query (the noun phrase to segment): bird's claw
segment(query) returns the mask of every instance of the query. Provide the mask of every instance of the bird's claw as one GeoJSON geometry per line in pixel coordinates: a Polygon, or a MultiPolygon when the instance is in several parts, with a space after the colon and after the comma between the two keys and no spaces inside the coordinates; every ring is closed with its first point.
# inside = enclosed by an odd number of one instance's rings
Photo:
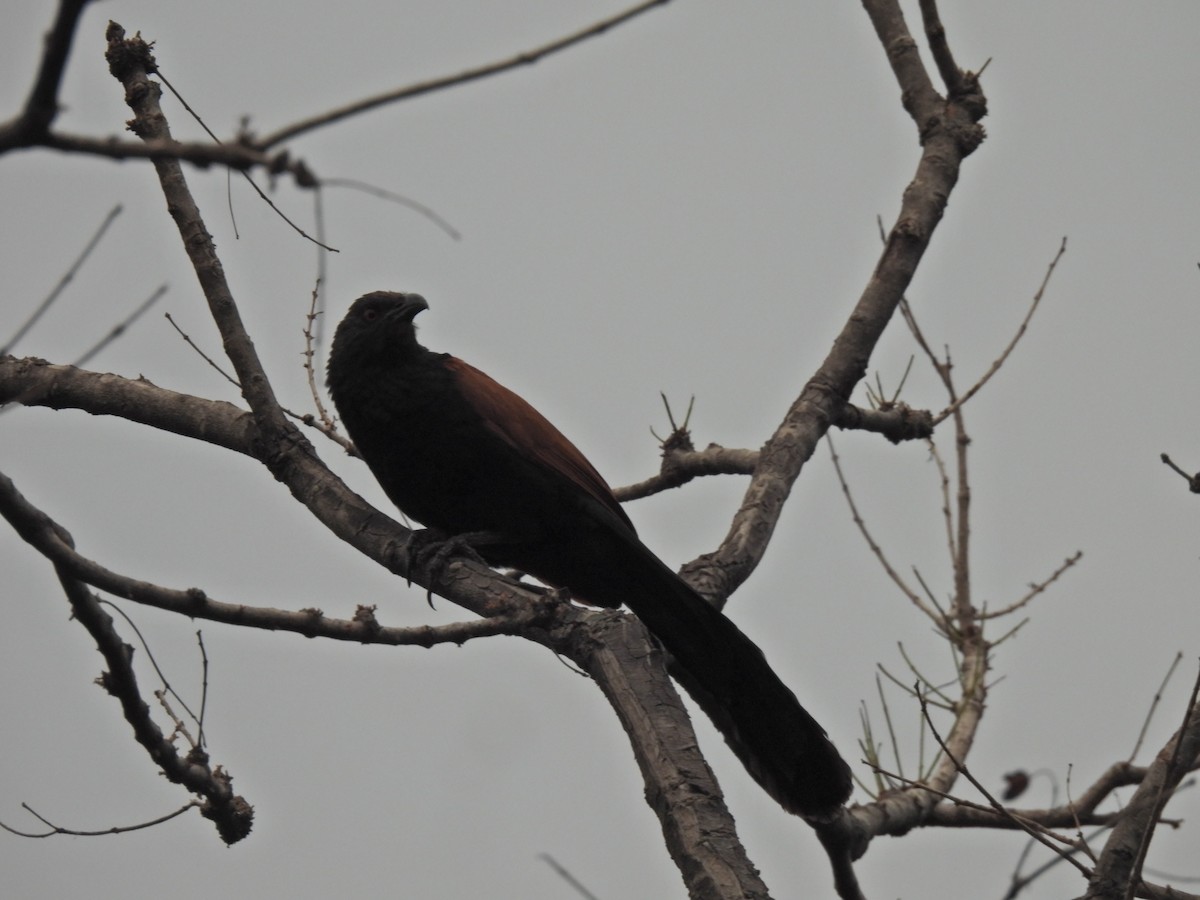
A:
{"type": "MultiPolygon", "coordinates": [[[[473,541],[479,540],[483,535],[472,534],[448,535],[435,529],[420,529],[412,532],[404,548],[404,559],[407,584],[411,587],[413,569],[424,569],[431,576],[431,580],[439,580],[452,558],[464,557],[486,566],[487,562],[473,546],[473,541]]],[[[427,587],[427,603],[433,608],[432,589],[427,587]]]]}

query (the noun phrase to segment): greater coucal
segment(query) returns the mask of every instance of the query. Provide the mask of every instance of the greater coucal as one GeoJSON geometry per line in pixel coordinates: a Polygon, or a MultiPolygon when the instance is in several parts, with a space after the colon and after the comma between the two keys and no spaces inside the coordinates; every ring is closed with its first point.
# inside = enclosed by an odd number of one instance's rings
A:
{"type": "Polygon", "coordinates": [[[578,449],[528,403],[475,368],[448,354],[433,352],[418,344],[413,318],[429,306],[418,293],[373,292],[356,300],[336,330],[328,363],[328,387],[349,436],[389,498],[408,516],[447,536],[462,536],[491,565],[513,567],[592,605],[614,608],[627,604],[674,658],[673,672],[721,732],[753,777],[788,811],[812,817],[829,817],[847,798],[851,789],[850,771],[822,729],[771,669],[758,646],[647,549],[605,481],[578,449]]]}

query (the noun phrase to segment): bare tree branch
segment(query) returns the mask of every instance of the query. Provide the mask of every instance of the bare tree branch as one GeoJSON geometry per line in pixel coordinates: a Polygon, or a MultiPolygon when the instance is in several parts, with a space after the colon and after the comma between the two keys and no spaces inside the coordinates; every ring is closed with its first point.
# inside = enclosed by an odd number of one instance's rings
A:
{"type": "Polygon", "coordinates": [[[664,5],[670,0],[648,0],[618,14],[536,48],[520,53],[508,59],[479,66],[454,75],[437,78],[393,90],[346,105],[342,107],[281,128],[255,141],[256,146],[265,150],[280,144],[304,133],[387,104],[477,80],[534,63],[627,22],[656,7],[664,5]]]}
{"type": "Polygon", "coordinates": [[[1161,701],[1163,693],[1183,658],[1183,653],[1178,651],[1170,664],[1158,689],[1152,699],[1128,760],[1132,761],[1140,751],[1151,723],[1161,701]]]}
{"type": "Polygon", "coordinates": [[[205,399],[160,388],[143,378],[132,380],[113,374],[98,373],[34,358],[0,357],[0,403],[19,403],[25,406],[82,410],[94,415],[113,415],[160,430],[213,444],[251,456],[255,455],[253,418],[249,412],[228,402],[205,399]]]}
{"type": "Polygon", "coordinates": [[[565,646],[566,654],[593,677],[613,707],[626,730],[645,782],[646,800],[658,816],[668,849],[682,873],[692,898],[767,899],[767,890],[740,842],[715,778],[704,757],[677,737],[687,734],[694,743],[691,726],[673,684],[665,676],[662,653],[636,617],[601,612],[588,632],[577,631],[573,640],[565,646]]]}
{"type": "Polygon", "coordinates": [[[162,284],[145,299],[128,315],[114,326],[108,333],[82,354],[74,362],[74,366],[81,366],[87,363],[111,343],[118,338],[139,318],[167,292],[167,284],[162,284]]]}
{"type": "Polygon", "coordinates": [[[837,453],[832,440],[827,433],[826,438],[835,472],[845,498],[849,507],[852,519],[873,554],[877,559],[887,575],[902,593],[941,630],[945,630],[946,620],[943,613],[925,602],[918,593],[911,588],[889,561],[881,546],[876,542],[858,509],[841,466],[841,460],[837,453]]]}
{"type": "Polygon", "coordinates": [[[0,152],[10,147],[27,147],[42,141],[59,111],[58,95],[79,19],[89,0],[60,0],[55,20],[45,39],[45,45],[33,86],[22,112],[13,120],[0,124],[0,152]]]}
{"type": "MultiPolygon", "coordinates": [[[[70,569],[51,557],[76,619],[89,631],[109,667],[100,680],[102,686],[119,701],[137,739],[168,779],[203,797],[202,815],[214,821],[223,840],[230,845],[245,837],[251,829],[254,809],[241,797],[232,793],[230,776],[219,767],[210,768],[206,751],[195,746],[183,759],[152,718],[148,705],[141,697],[131,662],[134,650],[120,638],[110,617],[84,583],[72,575],[70,569]]],[[[34,544],[53,542],[72,551],[74,542],[68,533],[25,500],[6,477],[0,475],[0,511],[22,537],[34,544]]]]}
{"type": "MultiPolygon", "coordinates": [[[[161,747],[175,748],[150,721],[128,664],[130,652],[86,585],[192,617],[343,640],[423,646],[493,634],[519,634],[564,654],[597,680],[629,734],[651,804],[693,897],[766,897],[765,888],[740,844],[714,776],[700,755],[678,695],[665,675],[660,652],[636,620],[619,614],[586,612],[527,591],[474,562],[453,559],[442,571],[410,571],[404,546],[411,533],[355,495],[322,464],[314,449],[280,409],[186,185],[179,160],[292,173],[304,187],[318,182],[305,165],[268,149],[293,137],[375,107],[527,65],[669,2],[653,0],[511,59],[392,91],[239,143],[220,147],[175,142],[158,107],[158,86],[146,76],[157,68],[146,44],[113,26],[109,34],[111,67],[126,89],[140,143],[51,134],[59,86],[83,0],[62,0],[33,91],[21,117],[0,125],[0,154],[23,141],[57,149],[152,159],[250,410],[161,389],[151,384],[49,363],[0,357],[0,401],[113,415],[234,450],[258,460],[334,533],[392,571],[430,587],[486,618],[432,628],[387,628],[376,621],[374,607],[360,607],[353,619],[330,619],[317,609],[288,611],[217,602],[198,590],[174,590],[114,572],[77,552],[68,533],[19,494],[12,482],[0,474],[0,513],[56,567],[66,593],[110,662],[105,684],[120,699],[140,741],[171,777],[161,747]]],[[[925,251],[965,159],[980,143],[986,104],[975,74],[958,69],[934,0],[919,0],[926,36],[947,95],[937,94],[895,0],[863,0],[920,136],[923,154],[877,265],[827,358],[802,388],[762,450],[667,446],[659,474],[618,491],[623,501],[643,497],[712,473],[751,475],[744,501],[718,551],[688,564],[688,579],[715,600],[728,597],[757,566],[796,478],[830,426],[878,432],[894,442],[928,437],[944,418],[956,418],[956,494],[940,456],[954,588],[946,611],[917,574],[928,601],[907,586],[904,590],[952,643],[961,695],[948,688],[938,697],[955,716],[942,751],[920,785],[896,776],[885,794],[818,827],[841,897],[863,897],[851,864],[878,834],[897,834],[918,826],[1013,828],[1114,824],[1132,829],[1127,838],[1110,840],[1106,859],[1124,893],[1166,897],[1165,889],[1142,882],[1137,857],[1132,865],[1113,858],[1135,847],[1143,855],[1163,808],[1200,750],[1195,697],[1177,738],[1147,770],[1121,763],[1102,775],[1077,802],[1040,811],[939,802],[962,774],[986,698],[989,643],[983,636],[983,621],[1016,611],[1073,564],[1075,556],[1015,603],[995,611],[975,609],[970,574],[970,484],[962,406],[1007,358],[1037,305],[1044,282],[1014,340],[979,382],[960,398],[949,377],[949,361],[931,357],[950,395],[950,405],[938,417],[879,395],[880,409],[859,409],[848,402],[925,251]],[[1095,811],[1122,784],[1141,784],[1127,813],[1095,811]]],[[[202,761],[207,814],[222,821],[223,836],[249,826],[250,806],[238,807],[225,774],[202,761]]]]}
{"type": "Polygon", "coordinates": [[[727,448],[712,443],[702,451],[663,449],[661,472],[641,482],[614,489],[616,496],[623,502],[644,498],[685,484],[697,477],[725,474],[747,475],[752,472],[758,457],[757,451],[727,448]]]}
{"type": "Polygon", "coordinates": [[[461,644],[473,638],[503,634],[523,634],[535,626],[544,626],[553,607],[541,602],[542,596],[521,591],[520,603],[514,596],[509,604],[515,609],[511,614],[500,613],[477,621],[405,628],[381,626],[374,616],[374,607],[361,607],[353,620],[330,618],[319,609],[287,610],[216,601],[199,588],[171,589],[116,573],[78,553],[63,528],[22,497],[8,477],[0,473],[0,512],[26,541],[57,566],[59,572],[131,601],[194,618],[247,627],[370,644],[432,646],[443,643],[461,644]]]}
{"type": "MultiPolygon", "coordinates": [[[[84,410],[92,414],[113,415],[168,432],[214,444],[259,459],[264,450],[257,437],[257,428],[251,413],[227,402],[207,400],[157,387],[144,379],[134,380],[47,363],[43,360],[0,357],[0,403],[17,401],[29,406],[84,410]]],[[[485,617],[516,610],[510,582],[465,559],[439,573],[409,570],[404,548],[412,532],[368,504],[325,467],[305,441],[306,451],[292,457],[293,493],[335,535],[396,574],[416,582],[485,617]]]]}
{"type": "Polygon", "coordinates": [[[1200,690],[1199,675],[1185,709],[1183,724],[1163,748],[1148,768],[1140,785],[1128,802],[1124,814],[1113,830],[1100,855],[1088,884],[1085,900],[1115,900],[1145,895],[1141,875],[1141,864],[1152,833],[1163,808],[1173,795],[1184,775],[1195,767],[1200,756],[1200,704],[1196,701],[1200,690]]]}
{"type": "MultiPolygon", "coordinates": [[[[1048,828],[1069,828],[1076,825],[1100,825],[1111,824],[1121,816],[1123,812],[1100,813],[1096,811],[1100,805],[1111,798],[1114,791],[1121,787],[1140,784],[1145,777],[1147,769],[1123,761],[1109,767],[1085,791],[1080,797],[1065,805],[1044,809],[1029,809],[1011,808],[1012,813],[1024,820],[1037,823],[1048,828]]],[[[989,827],[1016,828],[1015,824],[996,821],[998,814],[994,809],[973,809],[968,807],[939,804],[931,813],[927,824],[948,827],[989,827]]]]}
{"type": "Polygon", "coordinates": [[[947,93],[952,96],[963,90],[963,74],[956,63],[947,41],[945,29],[941,21],[935,0],[920,0],[920,7],[927,41],[947,93]]]}
{"type": "Polygon", "coordinates": [[[46,38],[46,48],[29,98],[20,115],[0,125],[0,153],[35,145],[70,153],[84,153],[118,160],[139,159],[186,161],[201,168],[217,164],[242,172],[258,167],[272,175],[290,174],[299,188],[314,188],[319,181],[303,160],[292,158],[287,150],[271,153],[271,148],[301,134],[398,100],[462,84],[528,65],[604,33],[670,0],[649,0],[571,34],[505,60],[479,66],[457,74],[393,90],[280,128],[260,140],[246,133],[224,144],[177,142],[167,134],[141,133],[141,144],[114,137],[98,137],[50,131],[50,127],[58,112],[57,94],[81,12],[89,0],[62,0],[54,25],[46,38]]]}
{"type": "Polygon", "coordinates": [[[40,833],[24,832],[0,821],[0,828],[14,835],[29,838],[44,838],[60,835],[92,837],[126,833],[156,826],[177,817],[191,809],[201,807],[201,802],[192,801],[172,812],[158,817],[154,819],[128,826],[114,826],[100,830],[88,830],[74,829],[56,825],[26,803],[21,804],[28,812],[48,827],[49,831],[40,833]]]}
{"type": "MultiPolygon", "coordinates": [[[[287,151],[269,154],[242,143],[213,144],[209,143],[176,141],[172,139],[152,139],[140,143],[115,137],[97,137],[59,132],[52,132],[38,141],[37,145],[62,152],[85,154],[116,160],[142,159],[153,160],[167,159],[182,160],[202,169],[215,165],[221,165],[236,171],[244,171],[258,167],[273,175],[289,174],[298,186],[304,188],[315,186],[319,181],[303,160],[293,159],[287,151]]],[[[0,152],[11,148],[0,141],[0,152]]]]}
{"type": "MultiPolygon", "coordinates": [[[[177,161],[159,160],[155,163],[172,213],[191,259],[252,413],[229,416],[228,407],[221,410],[227,426],[236,418],[244,431],[237,435],[222,431],[220,439],[241,439],[237,449],[258,459],[337,534],[397,572],[408,574],[408,556],[403,549],[408,532],[352,494],[318,461],[312,448],[283,416],[242,323],[204,226],[192,201],[177,161]]],[[[726,897],[758,896],[756,889],[745,884],[758,876],[743,854],[739,863],[727,848],[717,859],[710,849],[713,834],[724,833],[727,845],[738,843],[732,821],[717,791],[710,791],[710,826],[696,832],[677,829],[681,817],[679,785],[663,780],[657,766],[645,770],[649,793],[671,799],[671,804],[655,806],[667,834],[674,835],[673,851],[688,884],[723,884],[726,897]],[[722,866],[737,868],[735,880],[713,878],[703,860],[707,856],[722,866]]],[[[127,100],[135,112],[134,132],[154,140],[169,140],[169,130],[157,104],[158,88],[146,75],[157,66],[141,38],[126,40],[120,27],[110,23],[108,57],[112,71],[125,84],[127,100]]],[[[444,596],[485,614],[511,608],[514,587],[490,570],[459,560],[432,572],[423,569],[414,573],[419,583],[435,586],[444,596]]],[[[640,720],[658,741],[670,744],[676,754],[693,768],[705,765],[682,707],[659,660],[654,675],[672,694],[654,704],[656,717],[640,720]],[[679,720],[671,730],[660,734],[659,718],[666,715],[663,702],[674,708],[679,720]]],[[[593,617],[566,608],[562,624],[534,638],[550,646],[567,648],[566,654],[584,666],[596,656],[593,617]]],[[[131,590],[130,583],[75,555],[68,562],[86,570],[89,577],[121,590],[131,590]]],[[[628,660],[646,661],[651,644],[638,622],[638,652],[628,654],[628,660]]],[[[635,749],[647,739],[644,728],[629,731],[635,749]]],[[[195,430],[193,423],[175,425],[181,431],[195,430]]],[[[370,628],[373,615],[368,613],[360,627],[370,628]]],[[[47,552],[67,556],[47,542],[47,552]]],[[[212,413],[215,407],[198,402],[199,408],[212,413]]],[[[191,595],[192,603],[207,599],[191,595]]],[[[8,387],[5,394],[19,393],[8,387]]]]}
{"type": "MultiPolygon", "coordinates": [[[[685,449],[663,446],[662,463],[659,473],[640,482],[614,489],[615,495],[623,502],[639,499],[679,487],[698,477],[717,475],[752,475],[759,463],[761,453],[756,450],[723,447],[717,444],[710,444],[702,450],[685,449]]],[[[869,410],[845,403],[841,408],[837,421],[832,423],[845,430],[860,430],[882,434],[894,443],[926,437],[932,433],[932,417],[928,411],[914,410],[902,404],[888,410],[869,410]]]]}
{"type": "Polygon", "coordinates": [[[932,87],[895,0],[866,0],[865,6],[902,89],[905,106],[919,128],[923,151],[914,179],[903,195],[901,210],[875,270],[824,362],[804,387],[765,446],[742,503],[718,551],[688,565],[690,580],[706,596],[723,601],[748,577],[761,559],[795,479],[867,370],[869,358],[913,276],[956,183],[962,160],[980,144],[983,132],[977,122],[987,108],[980,93],[973,103],[948,103],[932,87]]]}
{"type": "MultiPolygon", "coordinates": [[[[945,409],[934,417],[933,422],[935,426],[951,415],[960,407],[967,402],[984,386],[1006,361],[1024,335],[1031,320],[1037,309],[1057,265],[1066,251],[1068,240],[1064,237],[1057,252],[1049,264],[1042,282],[1034,296],[1025,316],[1013,337],[1000,355],[989,368],[963,396],[957,399],[945,409]]],[[[932,352],[924,342],[906,305],[906,319],[928,354],[932,352]]]]}
{"type": "Polygon", "coordinates": [[[127,720],[133,728],[136,738],[170,781],[180,784],[205,799],[200,813],[214,822],[222,839],[230,845],[249,835],[253,821],[253,808],[243,797],[232,792],[232,777],[220,767],[211,768],[206,751],[195,748],[182,758],[149,715],[149,707],[141,697],[131,664],[132,650],[116,633],[112,620],[100,607],[98,600],[82,583],[59,570],[59,575],[76,619],[89,631],[105,659],[109,669],[100,678],[103,687],[119,700],[127,720]]]}
{"type": "Polygon", "coordinates": [[[1045,834],[1045,829],[1023,820],[1001,804],[972,774],[962,758],[955,755],[954,751],[942,738],[929,715],[927,706],[922,697],[922,713],[931,731],[948,760],[963,777],[967,779],[988,802],[990,806],[996,813],[1010,822],[1078,868],[1083,874],[1087,874],[1086,868],[1063,850],[1061,846],[1045,834]]]}
{"type": "Polygon", "coordinates": [[[106,233],[111,224],[122,211],[122,206],[119,204],[111,209],[78,256],[67,269],[51,291],[18,328],[17,330],[0,349],[0,357],[10,353],[15,344],[29,331],[56,300],[71,281],[106,233]]]}
{"type": "Polygon", "coordinates": [[[1173,462],[1169,455],[1165,453],[1160,453],[1160,459],[1162,462],[1181,476],[1189,483],[1189,490],[1193,493],[1200,493],[1200,471],[1194,475],[1189,475],[1173,462]]]}
{"type": "Polygon", "coordinates": [[[832,423],[842,430],[857,430],[881,434],[891,442],[897,444],[907,441],[930,438],[937,423],[929,411],[914,409],[905,404],[892,402],[882,409],[867,409],[848,403],[842,405],[832,423]]]}
{"type": "MultiPolygon", "coordinates": [[[[154,161],[169,211],[179,230],[182,242],[199,280],[214,320],[223,338],[226,353],[233,365],[244,395],[265,438],[281,438],[289,433],[289,425],[276,400],[268,378],[244,327],[211,238],[205,229],[198,209],[188,187],[178,159],[162,158],[154,161]]],[[[162,88],[147,75],[157,67],[148,45],[139,35],[127,40],[123,27],[111,21],[106,33],[108,44],[106,55],[111,72],[125,87],[126,102],[136,115],[128,127],[144,141],[172,141],[168,123],[158,103],[162,88]]]]}

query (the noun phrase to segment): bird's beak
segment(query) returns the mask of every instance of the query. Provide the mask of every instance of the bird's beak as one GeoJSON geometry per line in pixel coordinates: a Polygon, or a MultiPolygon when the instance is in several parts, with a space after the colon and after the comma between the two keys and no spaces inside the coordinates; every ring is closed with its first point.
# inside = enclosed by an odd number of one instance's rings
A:
{"type": "Polygon", "coordinates": [[[415,293],[406,293],[402,295],[402,299],[393,309],[391,315],[396,318],[410,321],[419,313],[429,308],[428,303],[422,295],[415,293]]]}

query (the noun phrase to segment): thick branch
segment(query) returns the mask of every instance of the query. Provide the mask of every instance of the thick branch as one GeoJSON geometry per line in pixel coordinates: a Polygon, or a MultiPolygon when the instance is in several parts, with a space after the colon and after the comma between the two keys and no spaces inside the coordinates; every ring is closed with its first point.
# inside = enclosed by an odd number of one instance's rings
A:
{"type": "MultiPolygon", "coordinates": [[[[252,414],[229,403],[208,400],[160,388],[143,379],[133,380],[110,374],[101,374],[35,359],[0,358],[0,402],[18,401],[28,406],[44,406],[56,409],[79,409],[94,414],[113,415],[179,435],[209,442],[258,459],[261,451],[252,414]]],[[[404,549],[411,532],[366,502],[329,471],[305,442],[309,452],[294,454],[293,463],[294,480],[287,484],[294,494],[333,534],[395,573],[433,591],[484,617],[518,612],[522,602],[497,585],[492,571],[463,560],[438,573],[409,569],[404,549]]]]}
{"type": "Polygon", "coordinates": [[[490,570],[472,572],[467,561],[456,561],[448,567],[447,579],[479,578],[481,590],[493,590],[505,597],[496,599],[497,614],[477,621],[409,628],[383,627],[375,619],[372,607],[361,607],[353,620],[327,618],[320,609],[287,610],[215,601],[198,588],[172,589],[116,573],[77,552],[65,529],[22,496],[8,477],[0,473],[0,516],[5,517],[21,537],[55,565],[59,573],[131,601],[194,618],[245,627],[292,632],[300,635],[375,644],[431,646],[449,641],[460,645],[471,638],[501,634],[524,634],[534,625],[545,626],[555,604],[544,604],[541,597],[509,583],[506,589],[490,570]]]}
{"type": "MultiPolygon", "coordinates": [[[[243,322],[215,249],[176,159],[156,159],[154,163],[167,203],[199,281],[254,420],[253,455],[336,534],[399,573],[412,577],[402,547],[391,545],[400,534],[405,542],[410,533],[351,493],[317,458],[313,446],[284,416],[243,322]],[[373,547],[369,552],[363,545],[368,536],[373,547]]],[[[122,26],[109,22],[107,58],[112,73],[125,86],[126,100],[136,117],[129,127],[145,141],[171,141],[170,129],[158,103],[161,88],[147,76],[157,67],[148,44],[139,36],[126,40],[122,26]]],[[[445,588],[447,598],[486,615],[493,599],[439,581],[439,590],[445,588]]],[[[437,573],[422,572],[412,579],[424,585],[437,578],[437,573]]]]}
{"type": "Polygon", "coordinates": [[[1145,887],[1141,882],[1141,864],[1161,811],[1178,787],[1183,776],[1194,768],[1200,758],[1200,709],[1195,690],[1189,701],[1183,725],[1160,751],[1147,770],[1141,784],[1130,799],[1119,822],[1114,828],[1097,861],[1084,900],[1118,900],[1142,895],[1145,887]]]}
{"type": "Polygon", "coordinates": [[[0,403],[18,403],[28,407],[44,407],[57,410],[76,409],[95,415],[110,415],[254,456],[254,422],[250,413],[230,403],[205,399],[161,388],[142,378],[131,380],[118,375],[94,372],[68,365],[54,364],[41,359],[0,356],[0,403]]]}
{"type": "Polygon", "coordinates": [[[979,94],[975,103],[948,103],[935,92],[922,64],[895,0],[865,0],[866,7],[902,89],[904,103],[917,124],[923,148],[914,178],[904,193],[901,210],[875,270],[825,361],[804,387],[765,446],[742,503],[718,552],[689,565],[691,580],[704,594],[719,600],[725,598],[745,580],[760,561],[795,480],[829,426],[837,421],[856,384],[865,376],[870,356],[910,283],[956,183],[962,160],[978,145],[983,133],[977,122],[986,107],[979,94]]]}
{"type": "MultiPolygon", "coordinates": [[[[153,160],[167,204],[222,338],[225,352],[233,365],[238,381],[265,439],[304,439],[294,432],[282,413],[250,337],[245,329],[211,237],[206,230],[177,159],[166,157],[153,160]]],[[[128,127],[144,141],[164,143],[173,141],[167,121],[159,105],[161,87],[147,76],[157,68],[149,46],[139,35],[126,41],[124,29],[111,21],[106,34],[108,42],[106,55],[112,74],[124,85],[126,102],[136,115],[128,127]]]]}
{"type": "Polygon", "coordinates": [[[645,783],[647,801],[658,817],[670,853],[683,874],[690,897],[734,900],[768,897],[767,889],[738,839],[720,789],[703,755],[697,752],[691,722],[664,668],[662,652],[651,640],[643,625],[635,617],[608,612],[600,614],[586,632],[580,632],[566,648],[567,655],[594,678],[624,725],[645,783]]]}
{"type": "MultiPolygon", "coordinates": [[[[576,626],[594,619],[591,614],[557,605],[556,626],[540,620],[535,601],[492,572],[466,560],[454,560],[440,573],[414,572],[419,583],[429,585],[446,597],[482,614],[506,613],[505,618],[477,628],[523,635],[566,655],[594,676],[624,723],[647,785],[647,794],[694,896],[766,896],[736,837],[731,818],[699,749],[685,711],[643,629],[632,617],[606,613],[595,623],[596,633],[576,626]]],[[[255,426],[249,413],[235,406],[175,393],[150,384],[27,359],[0,358],[0,400],[116,415],[253,456],[255,426]]],[[[114,574],[56,539],[53,523],[23,500],[10,483],[0,479],[0,509],[29,543],[74,575],[119,596],[190,616],[317,636],[382,643],[423,643],[428,629],[384,629],[368,621],[349,622],[327,619],[318,612],[259,609],[216,602],[198,591],[174,591],[114,574]]],[[[409,532],[363,502],[322,466],[311,477],[324,479],[319,490],[302,483],[297,489],[312,511],[339,536],[398,573],[404,573],[402,546],[409,532]]]]}
{"type": "Polygon", "coordinates": [[[545,598],[531,597],[489,571],[473,571],[470,562],[453,561],[445,576],[453,582],[471,578],[479,590],[505,590],[504,606],[520,603],[520,611],[511,616],[435,628],[383,628],[369,611],[352,621],[329,619],[317,610],[292,611],[247,607],[213,601],[198,590],[175,591],[119,575],[78,554],[59,526],[25,500],[6,477],[0,474],[0,510],[19,534],[55,564],[62,576],[87,594],[77,577],[133,601],[194,617],[229,623],[367,643],[428,645],[448,640],[459,642],[484,634],[521,634],[554,648],[590,672],[609,698],[627,731],[646,783],[648,799],[659,817],[671,851],[694,896],[721,898],[766,897],[766,891],[738,841],[718,786],[698,749],[688,716],[664,669],[661,655],[635,617],[615,613],[591,614],[545,598]]]}

